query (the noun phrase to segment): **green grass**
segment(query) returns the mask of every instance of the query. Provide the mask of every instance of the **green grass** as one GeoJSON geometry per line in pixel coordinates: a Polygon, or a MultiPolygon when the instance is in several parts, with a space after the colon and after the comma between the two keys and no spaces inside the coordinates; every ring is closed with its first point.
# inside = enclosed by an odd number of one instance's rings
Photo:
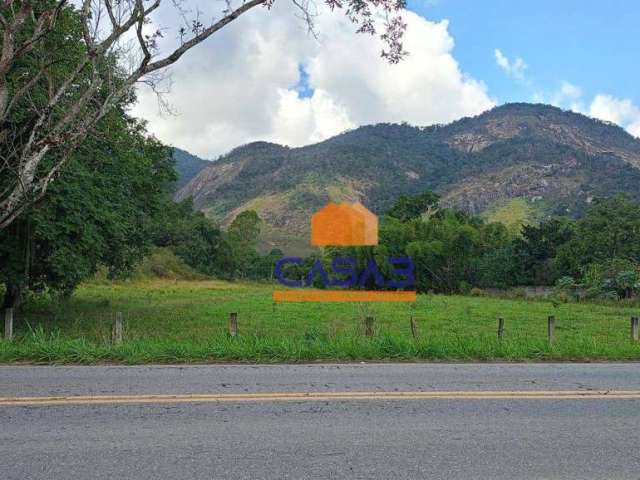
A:
{"type": "Polygon", "coordinates": [[[629,341],[629,317],[638,314],[638,309],[623,305],[563,304],[556,307],[549,302],[461,296],[420,295],[417,304],[272,304],[272,285],[202,281],[153,280],[119,283],[96,282],[82,286],[71,299],[61,302],[32,301],[16,318],[17,337],[13,342],[0,341],[0,362],[20,361],[74,363],[118,362],[124,363],[241,361],[268,362],[387,360],[620,360],[640,359],[640,346],[629,341]],[[110,345],[110,327],[116,311],[123,312],[126,322],[126,341],[120,346],[110,345]],[[227,333],[229,312],[239,312],[239,338],[230,338],[227,333]],[[546,337],[546,317],[556,315],[556,342],[550,347],[546,337]],[[369,339],[363,335],[363,318],[375,316],[375,336],[369,339]],[[505,318],[505,336],[501,342],[496,337],[496,319],[499,315],[505,318]],[[409,324],[411,315],[417,320],[419,337],[412,339],[409,324]]]}

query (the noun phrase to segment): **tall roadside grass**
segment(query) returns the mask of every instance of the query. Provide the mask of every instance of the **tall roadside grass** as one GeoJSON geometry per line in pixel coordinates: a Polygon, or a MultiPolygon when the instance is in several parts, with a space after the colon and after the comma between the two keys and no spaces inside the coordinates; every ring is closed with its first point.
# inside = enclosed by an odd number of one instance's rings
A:
{"type": "Polygon", "coordinates": [[[93,342],[82,338],[66,338],[58,334],[37,330],[15,342],[0,342],[0,362],[68,363],[83,364],[110,363],[138,364],[145,363],[272,362],[355,361],[547,361],[640,360],[640,348],[634,343],[613,344],[590,338],[579,337],[551,345],[543,339],[516,338],[501,340],[488,336],[467,337],[436,335],[414,339],[391,333],[382,333],[369,338],[358,334],[342,334],[337,336],[277,337],[251,335],[234,337],[222,335],[203,341],[164,339],[139,339],[127,341],[120,345],[93,342]]]}
{"type": "Polygon", "coordinates": [[[305,362],[322,361],[436,361],[611,360],[640,360],[640,345],[629,340],[629,317],[638,315],[638,308],[629,305],[553,304],[549,302],[460,296],[420,295],[416,304],[273,304],[271,297],[273,285],[200,281],[155,280],[142,282],[108,283],[103,282],[85,285],[69,300],[41,300],[32,302],[16,315],[16,340],[0,342],[0,362],[73,363],[305,362]],[[126,325],[125,341],[120,345],[111,345],[110,328],[116,311],[123,312],[126,325]],[[551,346],[546,337],[546,319],[549,314],[556,317],[555,342],[551,346]],[[238,312],[239,337],[228,336],[229,312],[238,312]],[[364,336],[363,321],[366,316],[375,317],[375,333],[373,337],[364,336]],[[505,336],[500,341],[496,334],[498,316],[505,317],[505,336]],[[418,337],[411,336],[410,317],[417,321],[418,337]]]}

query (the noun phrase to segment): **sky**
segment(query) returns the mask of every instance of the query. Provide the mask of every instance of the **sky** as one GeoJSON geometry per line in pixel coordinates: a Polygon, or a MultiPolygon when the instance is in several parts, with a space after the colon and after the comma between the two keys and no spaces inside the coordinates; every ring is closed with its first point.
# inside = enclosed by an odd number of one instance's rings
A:
{"type": "MultiPolygon", "coordinates": [[[[502,103],[515,101],[548,103],[618,124],[640,138],[640,53],[637,46],[640,23],[640,2],[633,0],[544,0],[528,1],[484,0],[411,0],[403,16],[408,26],[404,41],[408,56],[398,65],[388,65],[379,55],[382,45],[377,38],[354,34],[355,27],[339,12],[330,12],[319,4],[316,20],[317,39],[307,33],[290,2],[278,0],[270,11],[260,7],[246,14],[185,55],[172,69],[163,99],[171,108],[162,109],[155,94],[143,85],[138,90],[139,101],[131,113],[148,121],[148,129],[161,140],[211,160],[239,145],[262,139],[292,146],[308,145],[363,124],[404,121],[416,125],[447,123],[461,117],[475,115],[502,103]]],[[[154,23],[165,32],[161,47],[170,48],[176,12],[159,11],[154,23]]],[[[208,0],[200,4],[202,18],[216,17],[208,0]]]]}

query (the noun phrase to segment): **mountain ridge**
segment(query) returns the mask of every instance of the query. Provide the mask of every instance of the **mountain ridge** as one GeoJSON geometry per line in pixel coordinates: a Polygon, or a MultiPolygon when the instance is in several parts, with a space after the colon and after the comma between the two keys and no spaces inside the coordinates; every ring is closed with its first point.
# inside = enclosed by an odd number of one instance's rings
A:
{"type": "Polygon", "coordinates": [[[308,244],[308,218],[313,211],[329,201],[360,201],[379,214],[389,208],[400,194],[413,194],[429,189],[441,194],[445,205],[456,206],[471,213],[482,213],[505,201],[524,199],[541,215],[565,214],[579,215],[595,197],[621,192],[638,199],[636,184],[640,179],[640,141],[615,125],[546,105],[517,103],[502,105],[474,117],[463,118],[449,124],[424,127],[384,123],[359,127],[312,145],[294,148],[266,142],[255,142],[235,148],[202,170],[177,192],[176,198],[193,197],[195,206],[225,225],[241,210],[255,209],[265,221],[264,248],[281,247],[295,243],[300,249],[308,244]]]}
{"type": "Polygon", "coordinates": [[[175,147],[172,150],[172,154],[175,162],[176,172],[178,177],[175,183],[175,190],[178,191],[190,182],[193,177],[194,177],[211,163],[209,160],[205,160],[182,149],[175,147]]]}

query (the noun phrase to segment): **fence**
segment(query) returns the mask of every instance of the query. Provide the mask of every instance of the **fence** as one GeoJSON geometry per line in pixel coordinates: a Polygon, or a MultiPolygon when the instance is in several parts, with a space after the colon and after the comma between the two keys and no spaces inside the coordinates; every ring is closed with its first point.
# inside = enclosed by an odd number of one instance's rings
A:
{"type": "MultiPolygon", "coordinates": [[[[123,312],[116,312],[112,325],[111,334],[111,340],[113,345],[118,345],[124,343],[126,330],[123,312]]],[[[14,334],[14,313],[12,308],[6,308],[4,314],[4,340],[13,340],[14,334]]],[[[229,335],[237,338],[239,330],[239,319],[237,311],[229,313],[229,335]]],[[[639,338],[639,317],[633,315],[630,319],[630,339],[634,342],[638,342],[639,338]]],[[[376,332],[375,323],[375,318],[372,316],[367,316],[364,320],[364,333],[366,337],[374,337],[376,332]]],[[[549,343],[553,344],[555,340],[555,334],[556,320],[555,316],[547,316],[547,338],[549,343]]],[[[501,341],[504,337],[506,326],[505,318],[501,316],[497,318],[497,338],[501,341]]],[[[408,327],[413,338],[418,339],[418,328],[415,318],[411,315],[409,319],[408,327]]]]}

